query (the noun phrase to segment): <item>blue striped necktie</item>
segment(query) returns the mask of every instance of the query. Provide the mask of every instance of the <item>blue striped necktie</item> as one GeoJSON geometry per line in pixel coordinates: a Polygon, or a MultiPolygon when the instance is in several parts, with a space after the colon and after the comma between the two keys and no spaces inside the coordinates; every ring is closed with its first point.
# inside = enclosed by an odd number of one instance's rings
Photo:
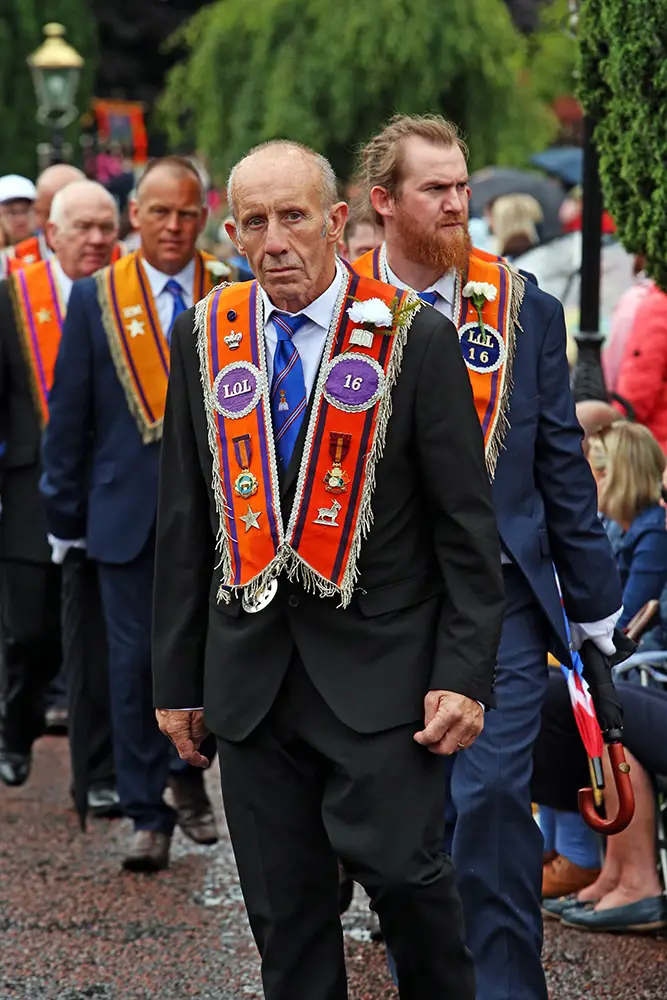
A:
{"type": "Polygon", "coordinates": [[[307,401],[302,362],[298,352],[292,341],[294,335],[309,319],[303,314],[295,315],[279,312],[273,312],[271,317],[277,334],[277,342],[273,360],[273,377],[271,391],[271,407],[275,444],[279,468],[284,472],[287,468],[305,415],[307,401]]]}
{"type": "Polygon", "coordinates": [[[179,315],[187,309],[187,306],[184,297],[184,291],[181,285],[175,279],[171,279],[165,284],[165,289],[173,298],[173,308],[171,320],[168,330],[166,334],[168,342],[170,342],[171,334],[175,321],[179,315]]]}
{"type": "Polygon", "coordinates": [[[420,299],[425,302],[432,306],[434,306],[437,300],[438,294],[436,291],[423,291],[417,293],[420,299]]]}

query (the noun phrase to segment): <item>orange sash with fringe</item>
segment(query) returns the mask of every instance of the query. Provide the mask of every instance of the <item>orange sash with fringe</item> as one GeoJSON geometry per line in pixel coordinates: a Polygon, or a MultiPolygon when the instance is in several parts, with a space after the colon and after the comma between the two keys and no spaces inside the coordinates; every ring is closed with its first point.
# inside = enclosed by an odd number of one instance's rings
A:
{"type": "Polygon", "coordinates": [[[60,343],[62,327],[65,311],[61,302],[51,261],[42,261],[36,264],[18,270],[8,278],[16,324],[28,368],[32,392],[41,427],[45,427],[48,420],[48,398],[53,382],[55,364],[60,343]]]}
{"type": "MultiPolygon", "coordinates": [[[[114,264],[98,272],[95,277],[102,320],[117,374],[125,393],[129,409],[135,419],[144,443],[156,442],[161,437],[169,371],[169,345],[167,337],[161,328],[150,286],[141,262],[141,252],[137,251],[123,257],[114,264]]],[[[194,301],[199,301],[215,284],[215,279],[205,265],[216,258],[197,250],[195,258],[194,301]]]]}
{"type": "MultiPolygon", "coordinates": [[[[464,277],[457,273],[456,279],[453,321],[458,331],[460,344],[472,387],[476,409],[484,435],[487,470],[493,479],[499,453],[509,427],[508,415],[518,319],[525,288],[525,279],[502,258],[474,248],[468,257],[468,271],[464,277]],[[463,294],[468,282],[482,283],[495,289],[495,297],[484,301],[481,311],[482,329],[479,315],[471,299],[463,294]]],[[[352,266],[358,273],[389,281],[385,244],[360,257],[352,266]]]]}
{"type": "Polygon", "coordinates": [[[285,527],[281,510],[265,351],[263,300],[256,281],[224,286],[213,291],[196,309],[198,348],[213,463],[213,489],[219,520],[218,543],[222,576],[218,600],[229,600],[230,592],[242,591],[250,601],[282,571],[322,596],[339,595],[342,607],[350,603],[357,575],[356,565],[360,546],[372,523],[371,503],[376,464],[380,456],[391,409],[390,394],[399,372],[408,329],[421,304],[415,296],[345,270],[315,386],[293,506],[285,527]],[[354,301],[378,299],[392,308],[394,327],[385,330],[353,322],[347,311],[354,301]]]}

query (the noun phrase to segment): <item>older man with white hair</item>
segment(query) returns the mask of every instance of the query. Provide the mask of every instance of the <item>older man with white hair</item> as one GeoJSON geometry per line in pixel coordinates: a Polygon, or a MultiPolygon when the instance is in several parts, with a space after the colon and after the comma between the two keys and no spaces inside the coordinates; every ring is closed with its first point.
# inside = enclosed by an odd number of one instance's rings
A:
{"type": "Polygon", "coordinates": [[[84,180],[69,185],[54,197],[46,232],[56,256],[18,271],[0,284],[0,410],[3,414],[3,450],[0,472],[1,517],[0,522],[0,570],[3,595],[1,626],[4,638],[4,713],[0,725],[0,777],[6,784],[21,785],[28,779],[32,745],[43,729],[43,692],[60,663],[60,569],[51,563],[43,501],[39,491],[41,437],[48,418],[48,404],[63,322],[73,282],[94,273],[109,262],[118,233],[118,214],[114,200],[100,184],[84,180]]]}

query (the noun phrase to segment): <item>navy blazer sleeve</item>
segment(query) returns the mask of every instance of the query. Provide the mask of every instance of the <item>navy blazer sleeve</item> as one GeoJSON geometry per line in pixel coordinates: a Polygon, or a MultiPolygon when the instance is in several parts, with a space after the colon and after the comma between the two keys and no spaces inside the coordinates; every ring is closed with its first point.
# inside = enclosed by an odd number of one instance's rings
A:
{"type": "Polygon", "coordinates": [[[597,513],[597,494],[593,478],[582,450],[583,433],[576,416],[566,353],[566,333],[563,309],[557,300],[528,285],[525,293],[545,317],[545,330],[539,360],[539,387],[540,411],[535,454],[535,470],[537,483],[544,500],[551,552],[561,585],[567,614],[571,621],[590,622],[601,620],[618,610],[622,602],[621,587],[611,547],[597,513]]]}
{"type": "Polygon", "coordinates": [[[43,474],[40,487],[46,502],[48,532],[64,541],[85,538],[90,434],[92,419],[92,389],[93,367],[89,311],[90,306],[96,306],[95,283],[91,278],[75,283],[72,289],[55,368],[54,382],[49,397],[49,422],[44,434],[42,450],[43,474]]]}
{"type": "Polygon", "coordinates": [[[637,540],[630,555],[628,574],[623,586],[623,613],[618,623],[618,628],[624,628],[648,600],[659,599],[667,582],[667,533],[662,526],[650,529],[642,533],[637,540]]]}

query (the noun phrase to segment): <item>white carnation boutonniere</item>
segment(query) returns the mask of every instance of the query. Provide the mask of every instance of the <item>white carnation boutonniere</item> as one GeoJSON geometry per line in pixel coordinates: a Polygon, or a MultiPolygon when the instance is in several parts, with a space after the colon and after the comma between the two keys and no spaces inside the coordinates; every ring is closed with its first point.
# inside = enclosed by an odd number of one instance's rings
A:
{"type": "Polygon", "coordinates": [[[480,330],[484,335],[485,329],[482,314],[482,310],[486,302],[494,302],[497,296],[497,290],[495,286],[486,282],[481,282],[469,281],[464,287],[462,292],[463,296],[471,301],[477,312],[480,330]]]}
{"type": "Polygon", "coordinates": [[[399,308],[399,300],[396,296],[389,305],[377,297],[365,300],[356,299],[347,311],[352,322],[358,324],[358,328],[353,330],[350,336],[350,346],[355,345],[365,347],[372,347],[374,333],[380,333],[386,335],[392,335],[397,327],[418,307],[419,303],[407,303],[399,308]]]}
{"type": "Polygon", "coordinates": [[[230,267],[222,261],[218,260],[212,260],[210,261],[206,261],[205,265],[206,269],[213,277],[217,279],[229,277],[231,273],[230,267]]]}

